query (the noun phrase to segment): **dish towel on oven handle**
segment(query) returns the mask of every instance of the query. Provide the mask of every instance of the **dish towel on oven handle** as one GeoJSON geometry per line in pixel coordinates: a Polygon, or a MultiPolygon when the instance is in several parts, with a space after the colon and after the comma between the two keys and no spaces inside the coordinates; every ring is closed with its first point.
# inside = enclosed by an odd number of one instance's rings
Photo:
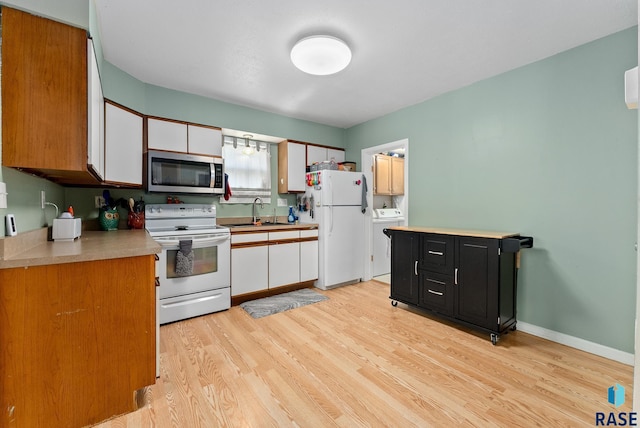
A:
{"type": "Polygon", "coordinates": [[[189,276],[193,274],[193,270],[194,254],[192,247],[192,240],[181,240],[179,243],[179,249],[176,254],[175,273],[179,276],[189,276]]]}

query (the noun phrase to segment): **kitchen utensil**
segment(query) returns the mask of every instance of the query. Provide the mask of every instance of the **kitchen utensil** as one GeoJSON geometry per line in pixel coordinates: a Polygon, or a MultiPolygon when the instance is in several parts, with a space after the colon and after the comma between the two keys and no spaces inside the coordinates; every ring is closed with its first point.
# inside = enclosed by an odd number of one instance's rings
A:
{"type": "Polygon", "coordinates": [[[104,204],[108,207],[110,207],[111,202],[111,198],[109,190],[105,190],[107,189],[103,190],[103,194],[104,204]]]}
{"type": "Polygon", "coordinates": [[[129,209],[132,213],[134,210],[134,200],[133,198],[129,198],[128,202],[129,204],[129,209]]]}

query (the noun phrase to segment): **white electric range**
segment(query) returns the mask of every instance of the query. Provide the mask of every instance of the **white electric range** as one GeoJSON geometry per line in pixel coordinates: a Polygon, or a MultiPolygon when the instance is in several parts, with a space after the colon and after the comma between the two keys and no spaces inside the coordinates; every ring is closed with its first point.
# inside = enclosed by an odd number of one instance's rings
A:
{"type": "Polygon", "coordinates": [[[159,279],[158,296],[158,323],[163,324],[223,310],[230,308],[230,229],[216,224],[216,207],[212,205],[190,204],[154,204],[145,206],[145,226],[151,237],[163,247],[157,265],[159,279]]]}

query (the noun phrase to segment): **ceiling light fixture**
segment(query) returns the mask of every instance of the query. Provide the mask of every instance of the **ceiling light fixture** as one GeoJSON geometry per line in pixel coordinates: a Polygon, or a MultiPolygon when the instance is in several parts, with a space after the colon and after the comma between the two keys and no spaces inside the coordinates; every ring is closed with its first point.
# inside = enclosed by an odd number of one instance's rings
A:
{"type": "Polygon", "coordinates": [[[334,37],[325,35],[317,35],[304,38],[297,42],[291,50],[291,60],[297,68],[306,73],[316,75],[329,75],[337,73],[347,67],[351,60],[352,56],[351,51],[344,41],[334,37]]]}

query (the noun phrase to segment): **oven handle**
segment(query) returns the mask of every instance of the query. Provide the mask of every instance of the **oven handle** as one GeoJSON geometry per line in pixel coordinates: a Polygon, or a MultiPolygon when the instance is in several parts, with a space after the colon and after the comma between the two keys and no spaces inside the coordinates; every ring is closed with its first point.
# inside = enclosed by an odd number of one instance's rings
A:
{"type": "MultiPolygon", "coordinates": [[[[226,241],[230,239],[230,235],[225,235],[223,236],[215,237],[199,238],[195,238],[191,239],[194,246],[196,245],[200,246],[206,246],[209,244],[214,244],[220,242],[226,241]]],[[[157,240],[163,247],[178,246],[181,240],[179,239],[163,239],[161,238],[157,240]]]]}

